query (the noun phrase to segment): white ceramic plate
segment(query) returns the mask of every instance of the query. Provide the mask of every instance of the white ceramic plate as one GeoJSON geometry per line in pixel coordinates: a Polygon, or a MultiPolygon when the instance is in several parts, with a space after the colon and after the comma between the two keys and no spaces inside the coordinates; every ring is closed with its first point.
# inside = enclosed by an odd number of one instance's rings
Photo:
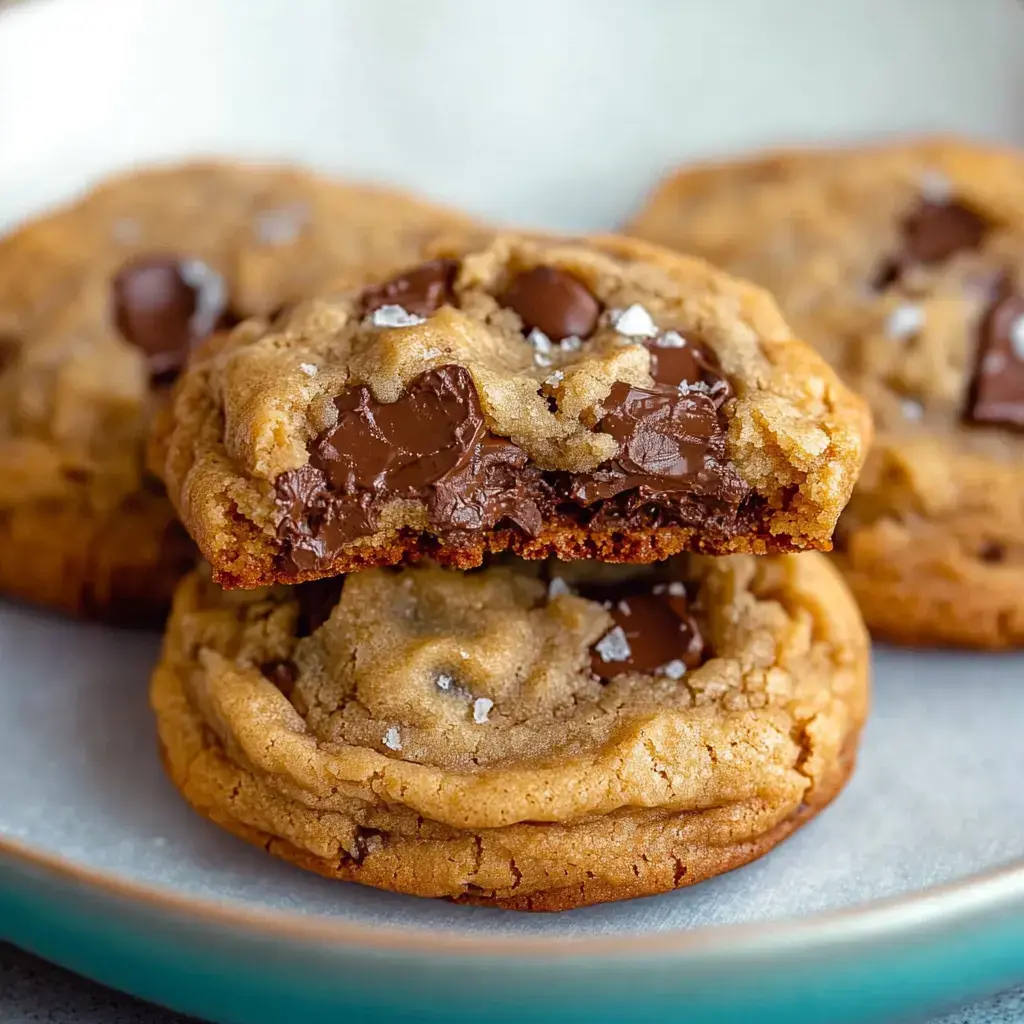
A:
{"type": "MultiPolygon", "coordinates": [[[[884,1010],[918,1010],[1024,978],[1024,794],[1018,766],[1024,720],[1024,658],[879,652],[875,706],[857,775],[834,807],[765,860],[690,891],[543,919],[432,903],[323,882],[268,859],[192,815],[161,776],[144,693],[157,639],[63,622],[0,604],[0,934],[115,985],[216,1019],[258,1022],[363,1010],[436,1019],[516,1019],[663,1020],[685,1008],[689,1020],[872,1020],[884,1010]]],[[[679,160],[769,144],[844,139],[909,130],[943,130],[1024,141],[1024,8],[1014,0],[724,0],[682,4],[659,0],[374,0],[34,0],[0,13],[0,224],[11,224],[126,163],[205,152],[293,159],[329,170],[406,185],[493,218],[563,229],[609,228],[634,210],[652,179],[679,160]]]]}

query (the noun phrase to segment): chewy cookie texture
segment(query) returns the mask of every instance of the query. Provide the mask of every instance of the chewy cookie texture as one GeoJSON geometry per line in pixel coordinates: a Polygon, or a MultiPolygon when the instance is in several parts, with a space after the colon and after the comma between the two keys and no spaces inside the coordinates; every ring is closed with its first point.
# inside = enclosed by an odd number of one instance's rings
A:
{"type": "Polygon", "coordinates": [[[213,340],[194,357],[155,433],[151,458],[185,524],[223,585],[244,587],[308,580],[424,556],[461,569],[479,565],[485,554],[510,549],[525,557],[650,562],[684,550],[765,552],[828,547],[837,516],[848,498],[871,436],[867,411],[816,354],[792,336],[767,294],[696,262],[635,241],[610,237],[573,242],[501,235],[484,248],[438,244],[427,262],[332,300],[307,303],[272,321],[251,322],[213,340]]]}
{"type": "Polygon", "coordinates": [[[399,194],[341,184],[292,169],[198,163],[134,173],[108,181],[72,205],[22,227],[0,241],[0,579],[0,592],[66,611],[117,622],[152,624],[164,618],[175,583],[195,562],[195,551],[158,482],[144,471],[144,441],[149,421],[193,347],[208,333],[338,285],[355,284],[412,260],[432,235],[469,226],[463,217],[399,194]]]}
{"type": "Polygon", "coordinates": [[[823,555],[682,557],[650,567],[514,562],[464,574],[429,566],[370,570],[335,579],[249,591],[223,591],[198,570],[179,586],[152,695],[167,771],[198,812],[270,852],[323,875],[401,892],[524,910],[556,910],[671,890],[726,871],[765,853],[830,801],[850,773],[868,696],[868,641],[852,598],[823,555]]]}
{"type": "Polygon", "coordinates": [[[684,170],[663,182],[628,230],[638,236],[701,255],[770,289],[796,330],[819,349],[848,384],[869,399],[879,432],[868,463],[835,534],[836,555],[874,633],[896,641],[998,648],[1024,645],[1024,157],[1020,153],[957,140],[926,140],[874,148],[773,154],[743,162],[684,170]]]}

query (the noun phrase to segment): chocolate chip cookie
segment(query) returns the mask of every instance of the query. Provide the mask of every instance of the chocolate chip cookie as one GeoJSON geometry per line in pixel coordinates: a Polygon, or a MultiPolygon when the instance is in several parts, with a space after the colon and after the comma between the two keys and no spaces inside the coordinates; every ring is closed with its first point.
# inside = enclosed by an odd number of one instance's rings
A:
{"type": "Polygon", "coordinates": [[[869,626],[880,636],[907,643],[948,643],[993,649],[1024,644],[1024,316],[1024,154],[952,140],[924,140],[878,148],[773,154],[738,163],[682,171],[662,183],[629,230],[636,235],[700,254],[771,289],[795,329],[820,349],[846,381],[870,400],[878,426],[878,441],[836,533],[837,558],[861,603],[869,626]]]}
{"type": "Polygon", "coordinates": [[[826,548],[864,457],[871,429],[866,410],[813,351],[792,336],[767,294],[705,265],[635,241],[610,237],[573,242],[507,234],[478,249],[438,244],[428,262],[346,296],[301,306],[269,327],[245,325],[205,348],[179,382],[173,408],[157,427],[152,460],[185,524],[223,585],[243,587],[308,580],[426,555],[461,569],[479,565],[485,553],[512,549],[525,557],[650,562],[688,549],[712,553],[826,548]]]}
{"type": "Polygon", "coordinates": [[[29,224],[0,241],[0,577],[0,592],[72,612],[120,622],[146,623],[163,617],[176,580],[195,563],[194,550],[158,483],[143,471],[145,425],[195,342],[248,316],[272,312],[300,297],[362,280],[415,259],[424,242],[440,230],[454,230],[467,223],[458,215],[391,192],[347,186],[290,169],[191,164],[114,178],[67,208],[29,224]]]}
{"type": "Polygon", "coordinates": [[[201,814],[272,853],[326,876],[401,892],[524,910],[557,910],[671,890],[734,868],[765,853],[828,804],[851,772],[868,698],[868,639],[853,599],[824,555],[679,557],[653,567],[513,562],[462,574],[432,566],[374,570],[295,586],[224,592],[199,570],[181,583],[151,691],[167,773],[201,814]]]}

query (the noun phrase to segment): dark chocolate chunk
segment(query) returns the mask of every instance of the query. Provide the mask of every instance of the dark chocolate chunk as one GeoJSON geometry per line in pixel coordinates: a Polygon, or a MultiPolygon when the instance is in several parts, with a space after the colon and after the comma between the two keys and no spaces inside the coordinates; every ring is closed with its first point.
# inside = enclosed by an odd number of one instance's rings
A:
{"type": "Polygon", "coordinates": [[[362,314],[366,315],[386,305],[396,305],[417,316],[428,317],[444,305],[454,303],[453,285],[460,264],[456,260],[438,259],[426,262],[380,285],[365,289],[361,297],[362,314]]]}
{"type": "Polygon", "coordinates": [[[540,528],[541,514],[532,492],[540,485],[540,472],[527,466],[527,455],[509,440],[488,433],[473,380],[465,368],[449,364],[423,373],[395,403],[377,403],[369,389],[361,386],[337,397],[338,423],[312,443],[309,466],[282,475],[277,481],[278,501],[283,514],[279,535],[289,549],[293,569],[311,569],[342,545],[376,530],[379,507],[392,499],[422,500],[432,528],[444,532],[486,529],[507,518],[531,534],[540,528]]]}
{"type": "Polygon", "coordinates": [[[613,618],[614,626],[591,650],[591,669],[600,679],[607,681],[627,672],[653,675],[661,673],[677,679],[687,670],[696,668],[707,659],[706,646],[698,624],[691,612],[685,586],[680,583],[652,583],[647,579],[606,586],[591,584],[579,587],[580,595],[603,603],[613,618]]]}
{"type": "Polygon", "coordinates": [[[976,554],[980,561],[990,564],[997,564],[1002,562],[1006,559],[1007,553],[1006,545],[999,541],[993,540],[984,541],[976,554]]]}
{"type": "Polygon", "coordinates": [[[521,273],[513,279],[500,299],[502,304],[514,310],[522,319],[525,332],[536,328],[553,341],[560,341],[569,336],[585,339],[594,333],[602,305],[585,284],[569,272],[555,268],[540,266],[521,273]]]}
{"type": "Polygon", "coordinates": [[[702,390],[684,390],[659,386],[656,390],[639,388],[621,382],[612,386],[598,429],[611,434],[620,445],[618,456],[587,474],[578,474],[572,482],[571,497],[584,506],[637,487],[640,500],[684,494],[712,500],[737,509],[750,490],[731,466],[725,463],[725,432],[713,398],[702,390]]]}
{"type": "Polygon", "coordinates": [[[757,498],[726,459],[726,427],[722,405],[731,392],[710,351],[690,341],[685,371],[697,379],[645,389],[619,382],[612,387],[597,427],[619,442],[618,455],[587,474],[541,471],[515,443],[488,432],[471,374],[457,365],[440,366],[417,377],[395,403],[379,403],[367,387],[356,387],[335,399],[338,423],[311,443],[309,465],[281,475],[276,481],[282,566],[290,573],[305,573],[328,567],[344,546],[377,530],[382,509],[397,498],[422,503],[430,531],[450,543],[464,535],[506,524],[536,537],[547,516],[569,516],[583,524],[626,530],[650,529],[667,522],[706,527],[711,539],[753,528],[764,510],[757,507],[757,498]]]}
{"type": "Polygon", "coordinates": [[[1024,297],[1007,281],[1003,282],[995,298],[981,319],[974,373],[969,390],[965,417],[969,422],[1024,428],[1024,297]]]}
{"type": "Polygon", "coordinates": [[[904,220],[902,226],[902,250],[884,262],[874,281],[875,288],[881,290],[899,282],[907,271],[915,266],[938,264],[959,252],[979,248],[991,225],[988,220],[972,208],[958,201],[938,202],[924,199],[904,220]]]}
{"type": "Polygon", "coordinates": [[[701,343],[683,338],[678,332],[668,331],[644,341],[651,354],[650,373],[657,383],[672,387],[687,383],[692,390],[704,390],[719,407],[732,396],[732,390],[710,349],[701,343]]]}
{"type": "Polygon", "coordinates": [[[15,362],[20,350],[20,345],[17,339],[10,335],[0,334],[0,374],[15,362]]]}
{"type": "Polygon", "coordinates": [[[194,345],[232,318],[227,310],[227,295],[223,280],[218,273],[200,260],[178,258],[171,256],[142,256],[128,263],[115,276],[112,283],[112,312],[115,324],[124,338],[147,354],[153,377],[163,382],[177,374],[185,364],[194,345]]]}

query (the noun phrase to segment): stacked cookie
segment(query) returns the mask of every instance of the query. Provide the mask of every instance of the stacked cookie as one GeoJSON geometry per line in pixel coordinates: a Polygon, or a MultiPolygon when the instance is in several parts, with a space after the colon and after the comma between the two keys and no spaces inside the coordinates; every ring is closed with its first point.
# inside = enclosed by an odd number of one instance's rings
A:
{"type": "Polygon", "coordinates": [[[403,892],[520,909],[552,910],[670,890],[757,858],[825,806],[850,774],[868,697],[867,635],[850,594],[823,555],[866,456],[871,427],[866,407],[787,326],[767,294],[695,260],[624,237],[575,241],[484,231],[462,215],[399,194],[341,184],[287,169],[196,164],[117,179],[0,243],[0,592],[94,618],[140,624],[161,622],[176,591],[151,695],[167,772],[195,809],[233,832],[312,871],[403,892]]]}
{"type": "Polygon", "coordinates": [[[270,852],[325,875],[409,893],[522,909],[552,910],[674,889],[750,861],[798,827],[835,796],[851,769],[867,699],[867,639],[853,600],[823,555],[789,553],[826,547],[865,457],[871,428],[865,406],[785,324],[767,294],[691,259],[620,237],[567,241],[509,234],[474,243],[464,231],[433,243],[409,267],[218,333],[197,351],[156,420],[149,461],[208,564],[179,587],[151,692],[167,770],[186,798],[199,812],[270,852]]]}

